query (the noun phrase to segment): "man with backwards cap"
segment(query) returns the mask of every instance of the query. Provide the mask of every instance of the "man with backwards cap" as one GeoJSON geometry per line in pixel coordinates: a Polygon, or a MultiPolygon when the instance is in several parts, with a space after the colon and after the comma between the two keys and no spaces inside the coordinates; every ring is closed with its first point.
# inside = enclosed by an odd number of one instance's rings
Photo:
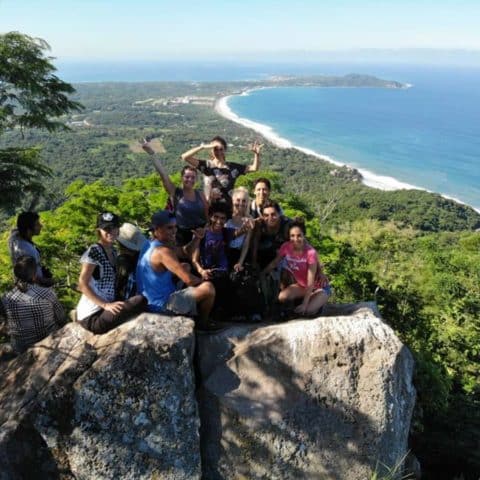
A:
{"type": "Polygon", "coordinates": [[[179,260],[177,256],[188,256],[198,244],[204,233],[203,229],[195,229],[193,241],[183,247],[176,247],[175,240],[177,226],[174,214],[166,210],[160,210],[153,215],[151,224],[154,240],[141,252],[137,268],[137,292],[148,299],[148,310],[152,312],[192,316],[198,315],[200,328],[209,328],[208,318],[214,303],[215,291],[213,284],[190,273],[179,260]],[[187,288],[178,291],[173,280],[174,275],[186,284],[187,288]]]}

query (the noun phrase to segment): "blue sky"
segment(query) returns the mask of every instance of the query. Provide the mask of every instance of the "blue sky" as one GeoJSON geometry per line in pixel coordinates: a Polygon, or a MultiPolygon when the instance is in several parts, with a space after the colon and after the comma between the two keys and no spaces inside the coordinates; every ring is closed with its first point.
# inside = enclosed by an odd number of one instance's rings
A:
{"type": "Polygon", "coordinates": [[[339,50],[366,48],[396,49],[401,48],[480,49],[480,1],[407,0],[391,2],[384,1],[322,0],[271,1],[253,0],[234,1],[142,0],[0,0],[0,32],[15,30],[45,39],[52,46],[52,54],[60,59],[77,58],[169,58],[249,55],[251,56],[285,52],[339,50]]]}

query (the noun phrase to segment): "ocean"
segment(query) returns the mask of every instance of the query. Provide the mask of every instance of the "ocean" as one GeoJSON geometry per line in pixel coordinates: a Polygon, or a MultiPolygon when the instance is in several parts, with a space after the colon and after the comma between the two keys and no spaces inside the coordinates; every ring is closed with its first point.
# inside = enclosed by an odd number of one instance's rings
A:
{"type": "Polygon", "coordinates": [[[357,63],[322,64],[278,63],[252,63],[248,64],[203,62],[138,63],[132,64],[108,64],[100,68],[93,65],[60,65],[59,72],[68,81],[148,81],[161,80],[220,81],[260,79],[272,75],[286,74],[291,75],[363,73],[411,84],[411,88],[406,89],[293,87],[256,90],[247,95],[228,97],[223,109],[227,116],[236,116],[244,123],[268,135],[280,144],[293,146],[327,157],[334,162],[358,168],[364,176],[366,185],[387,189],[415,187],[440,193],[480,209],[480,68],[460,66],[430,66],[395,64],[381,65],[357,63]]]}
{"type": "MultiPolygon", "coordinates": [[[[263,125],[271,128],[270,133],[296,146],[328,157],[336,163],[347,164],[360,170],[369,186],[386,189],[417,187],[439,193],[480,209],[480,70],[458,69],[436,69],[402,72],[401,80],[413,85],[411,88],[399,90],[370,88],[321,88],[301,87],[257,90],[245,95],[228,98],[228,108],[239,117],[255,122],[260,132],[263,125]]],[[[398,80],[400,75],[388,76],[398,80]]]]}

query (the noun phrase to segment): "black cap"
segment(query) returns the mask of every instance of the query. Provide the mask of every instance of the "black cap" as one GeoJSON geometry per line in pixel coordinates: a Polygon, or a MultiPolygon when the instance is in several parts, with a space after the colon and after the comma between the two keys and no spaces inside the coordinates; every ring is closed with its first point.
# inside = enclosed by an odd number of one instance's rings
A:
{"type": "Polygon", "coordinates": [[[109,212],[103,212],[98,215],[97,220],[97,228],[104,229],[104,230],[110,228],[119,228],[120,226],[120,221],[119,216],[113,213],[109,212]]]}

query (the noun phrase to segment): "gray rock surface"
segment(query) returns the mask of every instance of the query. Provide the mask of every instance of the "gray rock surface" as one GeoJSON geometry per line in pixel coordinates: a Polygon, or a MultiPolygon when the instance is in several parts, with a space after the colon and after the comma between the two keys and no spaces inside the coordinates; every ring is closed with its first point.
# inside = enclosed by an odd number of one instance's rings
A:
{"type": "Polygon", "coordinates": [[[194,393],[194,380],[192,362],[194,347],[193,321],[185,318],[145,314],[102,336],[94,336],[76,324],[69,324],[11,362],[0,364],[0,479],[42,478],[103,479],[200,479],[199,421],[194,393]]]}
{"type": "Polygon", "coordinates": [[[231,327],[213,335],[198,335],[198,348],[202,381],[199,397],[202,426],[202,458],[205,479],[320,479],[351,480],[368,479],[377,464],[392,466],[407,452],[407,439],[415,396],[412,382],[413,358],[391,330],[379,317],[372,303],[354,306],[329,307],[324,317],[313,320],[298,320],[276,325],[231,327]]]}

